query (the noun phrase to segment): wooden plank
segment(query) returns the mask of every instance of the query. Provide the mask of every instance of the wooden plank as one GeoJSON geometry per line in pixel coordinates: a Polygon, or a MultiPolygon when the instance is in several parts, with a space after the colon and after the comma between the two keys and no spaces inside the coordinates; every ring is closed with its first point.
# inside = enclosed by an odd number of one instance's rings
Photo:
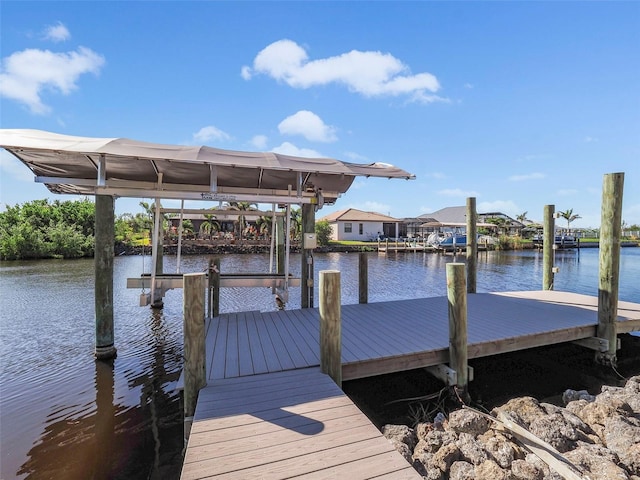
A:
{"type": "Polygon", "coordinates": [[[282,369],[281,365],[276,352],[276,349],[272,341],[262,315],[254,315],[256,328],[260,339],[268,371],[271,372],[281,371],[282,369]]]}
{"type": "Polygon", "coordinates": [[[226,345],[226,354],[225,377],[234,377],[239,376],[240,369],[239,364],[238,333],[238,327],[237,314],[229,314],[228,319],[228,323],[226,345]]]}
{"type": "Polygon", "coordinates": [[[396,451],[379,454],[371,457],[363,458],[313,472],[304,474],[304,480],[322,480],[339,479],[360,480],[377,479],[400,480],[421,480],[423,477],[402,457],[396,451]]]}
{"type": "Polygon", "coordinates": [[[257,374],[267,373],[269,371],[267,365],[262,343],[261,343],[256,324],[256,316],[259,316],[259,313],[253,312],[248,312],[246,321],[248,337],[249,337],[250,349],[254,373],[257,374]]]}
{"type": "Polygon", "coordinates": [[[226,365],[226,358],[227,354],[226,349],[226,343],[228,324],[228,316],[223,317],[221,315],[218,322],[218,328],[215,332],[215,341],[213,349],[212,362],[208,369],[209,379],[224,378],[224,374],[226,365]]]}
{"type": "Polygon", "coordinates": [[[279,316],[273,316],[272,312],[266,312],[265,315],[269,318],[276,329],[284,345],[295,368],[305,368],[310,366],[301,352],[296,339],[290,334],[288,329],[283,324],[279,316]]]}
{"type": "Polygon", "coordinates": [[[282,315],[281,312],[276,312],[271,315],[276,317],[277,319],[288,332],[293,342],[295,342],[306,363],[307,366],[314,366],[319,365],[318,345],[316,340],[307,335],[308,336],[303,336],[303,332],[307,333],[305,329],[296,325],[296,317],[289,315],[282,315]]]}
{"type": "Polygon", "coordinates": [[[280,369],[285,370],[295,368],[295,365],[288,351],[286,344],[280,336],[272,318],[268,315],[263,314],[262,319],[273,344],[276,356],[280,365],[280,369]]]}
{"type": "MultiPolygon", "coordinates": [[[[239,376],[251,375],[255,374],[251,352],[251,348],[247,324],[247,316],[250,312],[243,312],[238,314],[237,318],[238,332],[238,346],[239,368],[239,376]]],[[[253,322],[253,318],[251,315],[251,319],[253,322]]]]}

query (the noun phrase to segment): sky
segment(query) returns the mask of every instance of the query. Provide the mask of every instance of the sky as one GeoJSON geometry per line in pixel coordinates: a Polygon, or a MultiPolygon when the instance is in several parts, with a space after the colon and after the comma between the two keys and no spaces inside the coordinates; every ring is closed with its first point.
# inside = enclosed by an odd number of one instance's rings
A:
{"type": "MultiPolygon", "coordinates": [[[[541,222],[545,204],[580,216],[571,227],[599,227],[603,177],[607,173],[624,172],[623,222],[640,225],[640,2],[502,2],[498,1],[404,2],[246,2],[180,1],[109,2],[1,1],[0,6],[0,127],[39,129],[63,134],[92,137],[124,137],[142,141],[179,145],[206,145],[229,150],[268,151],[304,156],[329,157],[356,163],[388,162],[416,175],[416,180],[358,179],[336,203],[317,212],[316,218],[350,207],[404,218],[431,213],[445,207],[465,205],[467,197],[476,197],[478,213],[497,211],[541,222]]],[[[76,198],[51,194],[44,185],[35,183],[28,168],[0,148],[0,208],[43,198],[69,200],[76,198]]],[[[116,214],[141,212],[140,199],[117,199],[116,214]]],[[[189,208],[210,208],[202,202],[191,202],[189,208]]],[[[178,206],[167,200],[162,206],[178,206]]]]}

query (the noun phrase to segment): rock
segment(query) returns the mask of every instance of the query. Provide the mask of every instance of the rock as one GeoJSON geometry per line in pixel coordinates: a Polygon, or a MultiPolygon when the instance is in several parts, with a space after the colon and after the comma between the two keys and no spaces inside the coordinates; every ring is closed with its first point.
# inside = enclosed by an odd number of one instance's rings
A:
{"type": "Polygon", "coordinates": [[[578,391],[574,390],[568,389],[563,393],[562,398],[563,403],[565,406],[570,402],[578,400],[584,400],[588,402],[592,402],[595,401],[595,396],[590,394],[585,390],[580,390],[578,391]]]}
{"type": "Polygon", "coordinates": [[[411,450],[413,450],[417,442],[416,432],[411,428],[405,425],[392,425],[388,424],[383,426],[382,431],[383,434],[387,439],[392,440],[405,444],[411,450]]]}
{"type": "Polygon", "coordinates": [[[483,434],[489,427],[489,422],[486,418],[479,414],[470,410],[463,409],[452,412],[449,417],[448,428],[457,433],[466,433],[475,436],[483,434]]]}
{"type": "Polygon", "coordinates": [[[482,463],[489,458],[482,445],[470,434],[466,433],[461,433],[456,443],[461,453],[461,457],[464,461],[473,465],[477,465],[482,463]]]}
{"type": "Polygon", "coordinates": [[[455,461],[451,466],[449,474],[449,480],[475,480],[474,471],[474,466],[466,461],[455,461]]]}
{"type": "Polygon", "coordinates": [[[423,439],[419,440],[413,452],[423,452],[434,453],[438,451],[444,444],[455,443],[456,439],[455,435],[451,432],[439,430],[430,430],[423,439]]]}
{"type": "Polygon", "coordinates": [[[624,466],[628,472],[634,475],[640,475],[640,419],[636,417],[632,416],[625,417],[617,415],[606,420],[604,431],[605,439],[605,443],[608,449],[616,454],[620,460],[620,464],[624,466]]]}
{"type": "Polygon", "coordinates": [[[546,413],[535,398],[526,396],[527,397],[520,397],[510,400],[498,409],[510,415],[515,421],[525,427],[528,427],[533,420],[539,417],[546,415],[546,413]]]}
{"type": "Polygon", "coordinates": [[[461,453],[456,444],[454,443],[447,443],[440,448],[432,457],[429,463],[429,466],[434,466],[441,470],[443,473],[448,471],[450,467],[453,463],[461,458],[461,453]]]}
{"type": "Polygon", "coordinates": [[[543,478],[549,475],[550,471],[548,465],[541,459],[536,455],[532,453],[528,453],[525,458],[526,462],[532,465],[542,472],[543,478]]]}
{"type": "Polygon", "coordinates": [[[509,480],[509,473],[501,468],[497,463],[492,460],[487,460],[481,464],[474,467],[474,476],[475,480],[509,480]]]}
{"type": "Polygon", "coordinates": [[[552,445],[557,450],[562,453],[575,448],[576,442],[580,437],[577,431],[572,425],[565,421],[564,417],[558,412],[553,414],[537,418],[530,423],[529,430],[534,435],[552,445]]]}
{"type": "Polygon", "coordinates": [[[501,434],[497,434],[487,440],[484,446],[490,457],[492,459],[502,468],[509,469],[516,456],[516,449],[514,444],[501,434]]]}
{"type": "Polygon", "coordinates": [[[588,474],[589,480],[625,480],[629,478],[628,474],[618,464],[618,459],[616,455],[602,446],[598,445],[580,444],[577,448],[569,452],[564,455],[570,462],[583,471],[588,474]]]}
{"type": "Polygon", "coordinates": [[[517,459],[512,462],[511,467],[511,480],[542,480],[544,476],[543,470],[539,468],[533,464],[526,461],[522,459],[517,459]]]}

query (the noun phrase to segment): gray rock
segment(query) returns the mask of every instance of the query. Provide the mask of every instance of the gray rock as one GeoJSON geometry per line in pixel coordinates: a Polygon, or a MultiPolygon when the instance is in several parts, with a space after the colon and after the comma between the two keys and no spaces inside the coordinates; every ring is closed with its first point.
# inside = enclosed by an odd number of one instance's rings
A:
{"type": "Polygon", "coordinates": [[[465,433],[461,433],[456,443],[461,453],[461,457],[464,461],[473,465],[477,465],[482,463],[488,459],[488,455],[481,444],[471,434],[465,433]]]}
{"type": "Polygon", "coordinates": [[[475,480],[474,471],[474,466],[466,461],[456,461],[451,465],[449,475],[449,480],[475,480]]]}
{"type": "Polygon", "coordinates": [[[382,427],[382,432],[385,437],[390,440],[399,442],[404,444],[412,451],[417,443],[417,439],[415,431],[411,428],[405,425],[393,425],[389,424],[382,427]]]}
{"type": "Polygon", "coordinates": [[[427,433],[423,439],[419,440],[413,452],[425,452],[434,453],[438,451],[443,445],[456,442],[456,436],[451,432],[439,430],[432,430],[427,433]]]}
{"type": "Polygon", "coordinates": [[[511,476],[512,480],[542,480],[544,476],[543,470],[535,465],[526,461],[522,459],[517,459],[512,462],[511,469],[511,476]]]}
{"type": "Polygon", "coordinates": [[[475,436],[483,434],[489,427],[489,422],[486,418],[479,414],[470,410],[463,409],[452,412],[449,416],[448,429],[449,429],[457,433],[466,433],[475,436]]]}
{"type": "Polygon", "coordinates": [[[590,394],[585,390],[580,390],[578,391],[570,389],[566,389],[562,396],[563,405],[566,405],[573,401],[580,400],[584,400],[588,402],[595,401],[595,396],[590,394]]]}
{"type": "Polygon", "coordinates": [[[496,434],[496,435],[488,439],[484,445],[484,447],[489,454],[490,458],[496,462],[501,468],[508,469],[516,457],[516,446],[504,436],[500,434],[496,434]]]}
{"type": "Polygon", "coordinates": [[[624,417],[618,415],[610,418],[606,421],[604,431],[606,447],[617,455],[621,463],[632,475],[640,475],[640,419],[633,416],[624,417]]]}
{"type": "Polygon", "coordinates": [[[576,442],[580,437],[579,433],[572,425],[565,421],[564,417],[559,413],[537,418],[529,425],[529,431],[536,436],[550,444],[560,452],[565,452],[575,448],[576,442]]]}
{"type": "Polygon", "coordinates": [[[599,445],[579,444],[577,448],[569,452],[564,455],[568,460],[581,470],[586,473],[590,480],[627,480],[629,477],[626,471],[618,465],[618,457],[613,453],[604,447],[599,445]]]}

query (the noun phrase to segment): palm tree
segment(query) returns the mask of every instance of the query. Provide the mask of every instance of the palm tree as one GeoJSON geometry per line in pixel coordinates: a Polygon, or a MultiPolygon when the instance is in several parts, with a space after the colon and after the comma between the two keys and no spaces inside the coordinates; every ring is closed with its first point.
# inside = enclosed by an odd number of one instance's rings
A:
{"type": "Polygon", "coordinates": [[[200,226],[200,234],[208,234],[210,241],[212,238],[213,233],[220,231],[220,225],[216,218],[215,214],[204,214],[205,219],[200,226]]]}
{"type": "Polygon", "coordinates": [[[528,211],[526,211],[521,214],[516,216],[516,218],[519,222],[524,224],[524,222],[528,221],[527,215],[528,211]]]}
{"type": "Polygon", "coordinates": [[[302,212],[301,208],[293,209],[292,207],[290,217],[290,235],[292,240],[300,239],[302,228],[302,212]]]}
{"type": "Polygon", "coordinates": [[[260,216],[256,221],[256,225],[258,230],[258,234],[267,238],[271,237],[272,216],[260,216]]]}
{"type": "MultiPolygon", "coordinates": [[[[257,209],[257,204],[249,202],[226,202],[226,208],[230,210],[236,210],[242,212],[252,211],[257,209]]],[[[234,223],[236,231],[237,237],[242,241],[242,233],[244,230],[246,225],[245,216],[244,214],[240,213],[237,219],[234,223]]]]}
{"type": "Polygon", "coordinates": [[[569,210],[559,212],[559,213],[561,217],[567,220],[567,230],[570,230],[570,223],[577,219],[582,218],[581,216],[577,214],[573,214],[573,209],[567,209],[569,210]]]}

